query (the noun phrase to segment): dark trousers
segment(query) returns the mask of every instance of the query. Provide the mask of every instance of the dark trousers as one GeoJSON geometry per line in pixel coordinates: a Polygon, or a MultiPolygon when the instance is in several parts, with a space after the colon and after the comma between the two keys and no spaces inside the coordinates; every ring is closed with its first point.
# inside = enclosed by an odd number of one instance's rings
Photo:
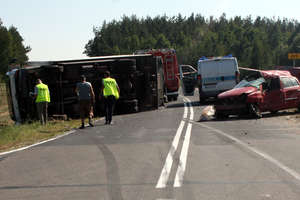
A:
{"type": "Polygon", "coordinates": [[[47,113],[48,106],[48,102],[38,102],[37,104],[36,102],[37,108],[38,116],[41,123],[42,124],[46,124],[48,120],[48,111],[47,113]]]}
{"type": "Polygon", "coordinates": [[[108,96],[104,98],[105,104],[106,115],[105,116],[106,122],[110,122],[109,123],[112,121],[112,117],[114,108],[116,101],[116,100],[115,96],[111,95],[109,96],[108,96]]]}

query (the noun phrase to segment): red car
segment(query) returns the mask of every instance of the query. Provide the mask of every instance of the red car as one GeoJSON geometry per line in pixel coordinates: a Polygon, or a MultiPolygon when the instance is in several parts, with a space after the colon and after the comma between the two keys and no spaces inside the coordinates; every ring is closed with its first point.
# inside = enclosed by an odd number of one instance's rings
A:
{"type": "Polygon", "coordinates": [[[275,70],[268,70],[264,71],[260,71],[260,77],[251,81],[243,80],[238,84],[231,90],[222,93],[218,95],[218,101],[215,106],[215,114],[216,118],[225,118],[231,115],[249,115],[258,118],[262,117],[262,112],[269,111],[272,113],[275,113],[280,110],[292,108],[299,108],[300,104],[300,87],[298,79],[290,74],[291,73],[287,71],[275,70]]]}

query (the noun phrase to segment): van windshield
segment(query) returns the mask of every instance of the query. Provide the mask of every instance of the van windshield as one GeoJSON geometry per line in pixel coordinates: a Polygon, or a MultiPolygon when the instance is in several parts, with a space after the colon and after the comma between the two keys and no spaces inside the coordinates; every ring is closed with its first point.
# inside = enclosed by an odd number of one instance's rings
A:
{"type": "Polygon", "coordinates": [[[261,77],[262,78],[260,78],[250,81],[245,80],[245,79],[238,83],[234,88],[250,87],[254,87],[259,88],[260,85],[264,82],[265,82],[265,79],[261,77]]]}

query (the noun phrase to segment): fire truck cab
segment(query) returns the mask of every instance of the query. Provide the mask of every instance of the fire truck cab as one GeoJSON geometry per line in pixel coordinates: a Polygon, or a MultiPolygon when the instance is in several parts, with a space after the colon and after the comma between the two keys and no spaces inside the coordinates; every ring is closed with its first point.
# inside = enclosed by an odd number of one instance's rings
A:
{"type": "Polygon", "coordinates": [[[164,92],[168,99],[168,101],[172,101],[172,100],[176,101],[178,97],[179,83],[180,85],[179,76],[179,68],[177,60],[176,51],[173,49],[151,49],[149,50],[142,50],[135,52],[138,54],[142,54],[146,53],[147,54],[151,54],[155,56],[159,56],[161,57],[163,62],[164,76],[164,86],[165,84],[164,92]]]}

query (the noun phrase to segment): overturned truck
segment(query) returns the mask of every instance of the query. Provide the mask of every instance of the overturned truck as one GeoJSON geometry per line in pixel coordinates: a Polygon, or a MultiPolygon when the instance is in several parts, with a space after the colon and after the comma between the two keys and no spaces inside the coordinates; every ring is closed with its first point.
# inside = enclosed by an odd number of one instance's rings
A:
{"type": "Polygon", "coordinates": [[[49,87],[51,99],[48,108],[49,117],[63,115],[71,118],[75,118],[79,116],[79,108],[77,95],[75,92],[76,83],[80,82],[80,76],[85,75],[87,79],[93,86],[96,98],[94,109],[94,115],[99,116],[104,115],[104,105],[103,98],[98,99],[102,82],[103,75],[105,71],[110,71],[113,78],[115,78],[120,88],[120,98],[117,103],[115,109],[117,113],[125,113],[156,109],[163,104],[164,96],[163,92],[164,84],[164,78],[161,57],[146,54],[144,55],[130,55],[110,56],[96,57],[85,59],[57,61],[37,62],[28,62],[25,66],[14,69],[8,72],[9,79],[8,83],[9,92],[8,96],[11,118],[19,123],[28,120],[36,119],[36,108],[34,100],[29,94],[34,91],[36,80],[38,77],[49,87]]]}

